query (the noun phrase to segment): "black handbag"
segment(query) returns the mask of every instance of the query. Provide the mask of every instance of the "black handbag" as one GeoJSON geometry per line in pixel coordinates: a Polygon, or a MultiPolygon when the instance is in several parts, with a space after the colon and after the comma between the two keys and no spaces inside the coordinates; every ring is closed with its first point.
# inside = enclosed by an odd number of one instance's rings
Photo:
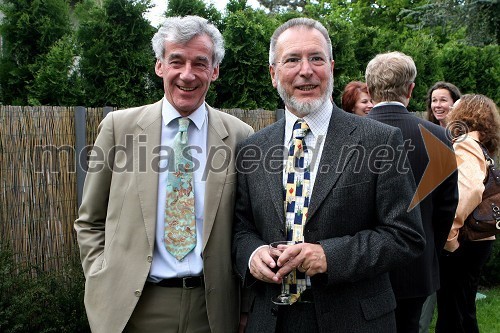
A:
{"type": "Polygon", "coordinates": [[[464,240],[475,240],[489,237],[495,235],[500,234],[500,171],[495,166],[494,160],[490,157],[486,148],[479,142],[488,165],[488,174],[484,183],[485,187],[482,197],[482,201],[467,218],[464,223],[464,226],[460,229],[461,239],[464,240]]]}

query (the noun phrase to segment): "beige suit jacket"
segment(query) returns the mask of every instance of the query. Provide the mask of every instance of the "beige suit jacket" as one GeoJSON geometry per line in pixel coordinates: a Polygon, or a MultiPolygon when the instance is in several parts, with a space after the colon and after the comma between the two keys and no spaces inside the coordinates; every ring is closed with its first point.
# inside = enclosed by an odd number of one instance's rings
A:
{"type": "MultiPolygon", "coordinates": [[[[85,293],[85,306],[92,331],[106,333],[121,332],[127,323],[140,297],[151,266],[155,238],[158,178],[158,165],[162,118],[161,113],[162,101],[154,104],[113,112],[102,121],[89,163],[79,215],[75,223],[84,274],[86,278],[85,293]]],[[[208,113],[207,166],[211,166],[206,178],[205,207],[202,249],[208,319],[212,332],[237,332],[239,316],[239,283],[232,270],[231,255],[231,238],[236,180],[236,172],[234,162],[237,144],[253,133],[253,128],[236,118],[205,105],[208,113]]]]}
{"type": "MultiPolygon", "coordinates": [[[[460,245],[458,240],[460,231],[463,226],[466,219],[482,201],[482,196],[485,188],[484,181],[487,176],[487,170],[488,166],[481,148],[477,141],[479,141],[479,132],[474,131],[457,138],[454,144],[454,149],[457,157],[458,173],[459,200],[454,219],[445,247],[446,250],[452,252],[456,251],[460,245]]],[[[495,240],[495,236],[492,236],[481,240],[495,240]]]]}

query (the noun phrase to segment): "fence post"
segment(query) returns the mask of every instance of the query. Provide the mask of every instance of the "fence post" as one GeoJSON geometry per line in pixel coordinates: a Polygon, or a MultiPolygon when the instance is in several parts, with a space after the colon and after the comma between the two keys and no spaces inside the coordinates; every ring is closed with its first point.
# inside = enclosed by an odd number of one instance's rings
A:
{"type": "Polygon", "coordinates": [[[284,114],[285,110],[283,109],[276,109],[276,121],[277,121],[284,117],[284,114]]]}
{"type": "Polygon", "coordinates": [[[87,157],[86,134],[86,108],[82,106],[76,106],[75,109],[75,155],[77,183],[77,196],[78,208],[81,204],[82,200],[83,187],[87,170],[87,157]]]}
{"type": "Polygon", "coordinates": [[[113,108],[108,106],[104,106],[106,107],[103,107],[103,117],[104,119],[107,115],[109,113],[113,111],[113,108]]]}

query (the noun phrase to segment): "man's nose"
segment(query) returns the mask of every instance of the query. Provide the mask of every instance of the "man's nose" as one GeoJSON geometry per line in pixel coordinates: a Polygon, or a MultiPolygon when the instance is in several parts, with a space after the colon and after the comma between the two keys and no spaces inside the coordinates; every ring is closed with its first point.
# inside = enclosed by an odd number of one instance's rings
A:
{"type": "Polygon", "coordinates": [[[190,63],[186,63],[180,75],[180,78],[183,80],[192,80],[194,79],[194,75],[192,66],[190,63]]]}

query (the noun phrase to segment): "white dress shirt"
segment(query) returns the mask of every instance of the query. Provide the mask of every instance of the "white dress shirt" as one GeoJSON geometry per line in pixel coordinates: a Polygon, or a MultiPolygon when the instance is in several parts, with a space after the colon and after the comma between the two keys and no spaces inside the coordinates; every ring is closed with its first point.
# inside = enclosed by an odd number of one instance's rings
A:
{"type": "MultiPolygon", "coordinates": [[[[312,112],[308,115],[302,118],[308,125],[310,129],[304,139],[308,152],[305,156],[305,165],[310,165],[310,177],[309,198],[311,198],[317,173],[318,168],[321,158],[325,140],[332,112],[333,106],[332,102],[329,100],[318,109],[312,112]]],[[[285,147],[290,147],[293,139],[293,127],[298,118],[287,109],[285,109],[285,130],[284,141],[283,143],[285,147]]],[[[284,171],[283,174],[283,186],[286,187],[286,176],[284,171]]]]}

